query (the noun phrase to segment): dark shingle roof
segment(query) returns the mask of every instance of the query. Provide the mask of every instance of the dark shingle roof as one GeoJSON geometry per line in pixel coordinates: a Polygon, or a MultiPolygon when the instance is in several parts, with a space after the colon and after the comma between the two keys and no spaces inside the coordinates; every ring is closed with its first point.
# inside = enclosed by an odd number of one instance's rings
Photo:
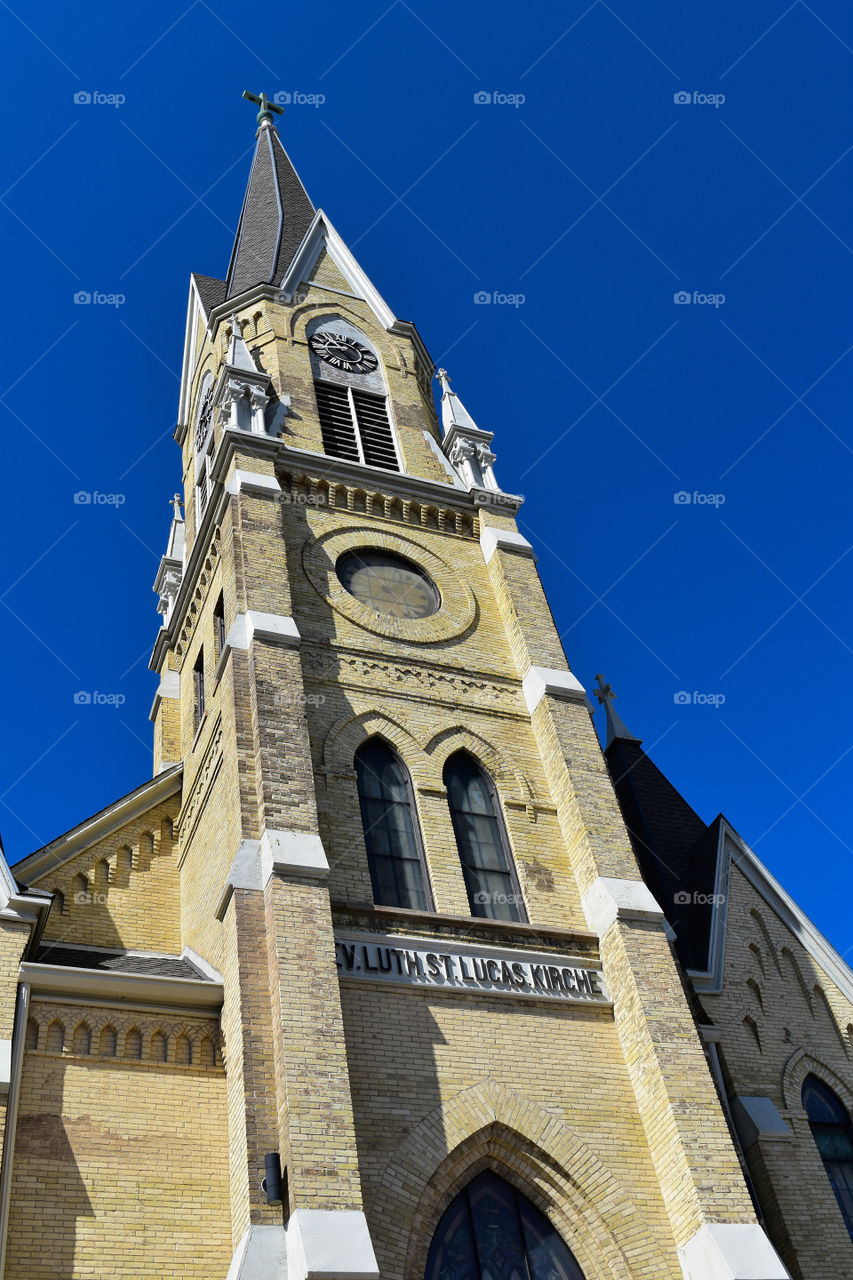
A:
{"type": "Polygon", "coordinates": [[[704,970],[707,966],[712,910],[711,896],[714,892],[719,821],[707,826],[672,784],[646,755],[638,741],[617,737],[605,751],[605,758],[643,877],[677,935],[676,946],[685,968],[704,970]]]}
{"type": "Polygon", "coordinates": [[[208,317],[213,309],[226,299],[227,287],[224,281],[192,272],[192,278],[196,285],[205,312],[208,317]]]}
{"type": "Polygon", "coordinates": [[[314,217],[315,210],[274,128],[262,127],[259,132],[247,189],[227,276],[227,298],[232,298],[260,283],[272,283],[282,278],[314,217]]]}
{"type": "Polygon", "coordinates": [[[120,951],[112,952],[67,946],[44,942],[36,961],[41,964],[51,964],[91,970],[112,971],[149,976],[192,979],[208,981],[209,979],[187,959],[179,956],[155,955],[142,955],[120,951]]]}

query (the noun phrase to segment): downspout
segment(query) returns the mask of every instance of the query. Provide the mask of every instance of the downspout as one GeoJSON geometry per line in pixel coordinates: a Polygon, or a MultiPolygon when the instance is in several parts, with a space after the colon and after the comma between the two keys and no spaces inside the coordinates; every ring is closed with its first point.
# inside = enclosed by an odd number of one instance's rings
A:
{"type": "Polygon", "coordinates": [[[14,1155],[23,1058],[30,1001],[31,988],[29,982],[22,982],[18,988],[11,1052],[10,1079],[6,1110],[5,1127],[0,1168],[0,1280],[5,1275],[5,1266],[14,1155]]]}

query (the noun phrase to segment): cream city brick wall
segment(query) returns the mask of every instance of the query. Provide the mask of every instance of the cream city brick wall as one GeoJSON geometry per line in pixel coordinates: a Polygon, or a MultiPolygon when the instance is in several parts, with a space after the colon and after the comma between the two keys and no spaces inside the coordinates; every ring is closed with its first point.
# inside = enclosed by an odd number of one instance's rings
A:
{"type": "Polygon", "coordinates": [[[195,1280],[225,1275],[231,1256],[226,1150],[221,1138],[225,1125],[225,1081],[221,1068],[201,1051],[203,1043],[217,1043],[216,1022],[45,1004],[34,1000],[31,1012],[41,1025],[41,1046],[24,1054],[6,1269],[8,1280],[82,1279],[93,1276],[121,1276],[123,1280],[148,1280],[155,1275],[195,1280]],[[167,1062],[150,1061],[153,1034],[160,1029],[170,1033],[167,1062]],[[183,1066],[174,1060],[179,1035],[194,1048],[198,1061],[183,1066]],[[100,1032],[111,1025],[118,1031],[115,1057],[102,1054],[100,1032]],[[127,1032],[137,1027],[142,1034],[142,1058],[127,1057],[127,1032]],[[67,1037],[64,1049],[56,1053],[47,1028],[61,1024],[67,1037]],[[90,1053],[74,1035],[74,1025],[85,1021],[91,1033],[90,1053]]]}
{"type": "Polygon", "coordinates": [[[177,799],[169,799],[32,882],[34,887],[61,894],[50,909],[44,940],[76,945],[179,953],[181,949],[179,894],[176,851],[173,839],[173,824],[177,815],[177,799]]]}
{"type": "Polygon", "coordinates": [[[701,1002],[710,1019],[721,1029],[720,1053],[732,1095],[770,1097],[793,1134],[792,1142],[761,1140],[747,1150],[747,1160],[774,1244],[794,1275],[813,1280],[831,1275],[853,1277],[853,1247],[830,1186],[801,1101],[802,1084],[808,1073],[814,1073],[837,1093],[853,1118],[853,1005],[795,936],[769,907],[735,864],[732,868],[728,889],[726,943],[723,989],[719,994],[702,993],[701,1002]]]}

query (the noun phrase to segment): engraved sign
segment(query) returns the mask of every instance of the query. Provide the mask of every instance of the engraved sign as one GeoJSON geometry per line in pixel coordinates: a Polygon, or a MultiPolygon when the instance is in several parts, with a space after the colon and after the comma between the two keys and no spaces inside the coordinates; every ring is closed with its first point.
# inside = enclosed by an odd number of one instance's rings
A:
{"type": "Polygon", "coordinates": [[[337,933],[335,943],[336,963],[340,979],[344,979],[413,986],[454,993],[498,995],[609,1006],[610,1001],[602,972],[575,957],[491,947],[479,947],[473,944],[440,942],[430,939],[362,933],[337,933]]]}

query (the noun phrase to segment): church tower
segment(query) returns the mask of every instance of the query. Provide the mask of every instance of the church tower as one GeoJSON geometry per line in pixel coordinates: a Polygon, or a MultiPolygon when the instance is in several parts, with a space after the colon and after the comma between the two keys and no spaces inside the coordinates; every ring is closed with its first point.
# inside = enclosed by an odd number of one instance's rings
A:
{"type": "MultiPolygon", "coordinates": [[[[119,953],[180,955],[195,967],[193,991],[219,992],[218,1082],[191,1121],[197,1163],[182,1172],[207,1224],[203,1235],[161,1199],[148,1265],[129,1271],[118,1233],[100,1229],[100,1190],[85,1178],[92,1214],[72,1272],[257,1280],[432,1280],[528,1272],[533,1280],[778,1280],[789,1275],[759,1227],[667,935],[663,909],[643,882],[579,683],[567,663],[538,575],[534,550],[515,525],[522,499],[497,482],[493,441],[509,424],[478,425],[442,369],[440,416],[433,405],[434,366],[413,322],[399,320],[300,182],[261,94],[256,149],[226,278],[191,277],[177,438],[184,482],[156,583],[162,623],[154,648],[154,780],[121,803],[138,829],[146,803],[159,815],[147,868],[161,867],[154,894],[128,876],[124,913],[106,943],[119,953]]],[[[16,872],[34,890],[64,892],[68,911],[45,930],[56,943],[31,970],[34,993],[69,941],[98,946],[87,917],[73,915],[71,877],[96,859],[93,841],[121,842],[120,817],[33,855],[16,872]]],[[[158,1093],[160,1127],[184,1131],[182,1105],[158,1093]]],[[[19,1247],[8,1280],[44,1275],[19,1247]]],[[[13,1196],[10,1241],[25,1219],[13,1196]]],[[[91,1125],[102,1102],[88,1099],[91,1125]]]]}

